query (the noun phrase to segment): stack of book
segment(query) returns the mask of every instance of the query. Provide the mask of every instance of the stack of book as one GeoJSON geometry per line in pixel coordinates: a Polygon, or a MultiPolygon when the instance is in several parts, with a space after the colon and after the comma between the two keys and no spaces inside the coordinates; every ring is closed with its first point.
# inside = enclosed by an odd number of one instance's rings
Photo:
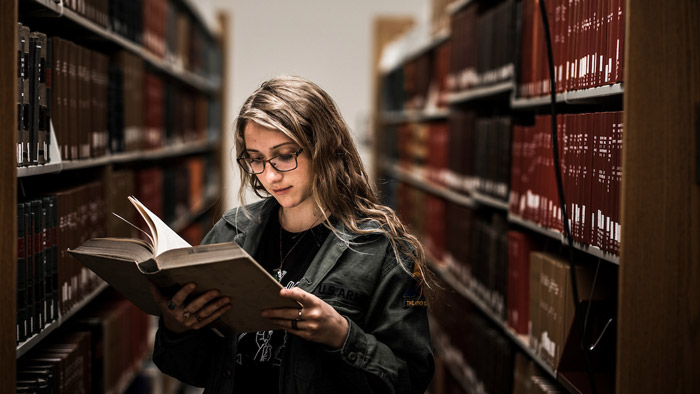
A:
{"type": "Polygon", "coordinates": [[[450,68],[448,80],[448,89],[453,92],[457,92],[474,88],[491,85],[512,79],[514,73],[515,45],[518,31],[514,22],[518,11],[518,3],[512,0],[508,0],[486,10],[486,5],[481,5],[473,2],[453,14],[451,23],[452,29],[452,52],[450,56],[450,68]]]}
{"type": "MultiPolygon", "coordinates": [[[[624,0],[605,1],[599,0],[555,0],[546,2],[551,37],[557,87],[557,93],[590,88],[623,82],[624,50],[624,0]]],[[[522,5],[522,32],[519,89],[519,97],[531,97],[549,94],[549,72],[546,53],[546,45],[539,5],[536,0],[523,0],[522,5]]]]}
{"type": "MultiPolygon", "coordinates": [[[[565,199],[573,237],[577,241],[614,254],[619,254],[620,228],[619,206],[621,183],[622,112],[602,112],[598,113],[558,115],[557,122],[558,126],[559,154],[565,199]]],[[[513,153],[511,179],[510,212],[527,220],[561,232],[563,228],[555,179],[553,155],[551,147],[551,116],[538,116],[534,126],[515,126],[513,132],[513,153]]]]}

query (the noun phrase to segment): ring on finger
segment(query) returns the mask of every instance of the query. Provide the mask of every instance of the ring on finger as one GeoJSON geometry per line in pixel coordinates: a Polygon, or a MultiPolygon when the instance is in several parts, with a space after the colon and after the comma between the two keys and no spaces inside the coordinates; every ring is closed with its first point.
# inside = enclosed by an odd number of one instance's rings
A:
{"type": "Polygon", "coordinates": [[[299,308],[298,311],[298,316],[297,320],[301,320],[302,318],[302,309],[304,308],[299,308]]]}
{"type": "Polygon", "coordinates": [[[167,305],[167,306],[169,310],[173,310],[177,307],[175,303],[174,304],[173,300],[169,300],[168,304],[167,305]]]}
{"type": "Polygon", "coordinates": [[[200,322],[204,319],[198,314],[196,316],[197,321],[200,322]]]}
{"type": "Polygon", "coordinates": [[[186,311],[184,311],[182,315],[183,320],[186,320],[190,318],[191,314],[190,312],[186,311]]]}
{"type": "Polygon", "coordinates": [[[298,325],[297,325],[299,320],[297,319],[293,320],[291,320],[291,328],[294,330],[299,330],[298,325]]]}

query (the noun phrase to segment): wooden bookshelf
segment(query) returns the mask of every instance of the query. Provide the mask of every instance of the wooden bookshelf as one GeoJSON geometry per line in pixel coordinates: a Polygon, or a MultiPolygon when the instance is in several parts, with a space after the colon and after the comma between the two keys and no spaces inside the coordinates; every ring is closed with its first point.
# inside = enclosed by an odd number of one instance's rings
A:
{"type": "MultiPolygon", "coordinates": [[[[0,54],[0,103],[0,129],[4,130],[0,146],[0,199],[0,225],[12,234],[17,232],[16,190],[17,184],[15,178],[16,159],[17,97],[17,54],[16,50],[17,34],[17,17],[18,9],[16,1],[0,1],[0,54]]],[[[4,309],[0,316],[0,357],[3,361],[3,368],[0,368],[0,392],[6,393],[15,392],[16,365],[12,362],[5,362],[13,359],[14,348],[17,307],[16,283],[17,267],[17,244],[16,237],[6,236],[0,240],[0,297],[3,301],[4,309]]]]}
{"type": "MultiPolygon", "coordinates": [[[[618,266],[619,282],[613,292],[618,296],[616,359],[615,377],[606,375],[600,376],[599,392],[633,393],[700,393],[700,378],[694,366],[700,347],[696,320],[700,314],[700,180],[700,73],[700,2],[683,0],[672,5],[644,0],[625,2],[624,82],[587,89],[569,91],[555,95],[556,107],[575,114],[587,105],[595,111],[624,109],[624,124],[622,162],[623,173],[620,204],[622,229],[620,256],[615,255],[593,246],[574,242],[575,249],[618,266]]],[[[450,110],[463,104],[477,107],[496,97],[511,94],[507,110],[519,117],[545,113],[551,97],[516,97],[514,86],[506,87],[505,83],[449,94],[450,110]]],[[[451,200],[442,188],[428,181],[417,171],[385,166],[382,173],[434,195],[451,200]]],[[[515,227],[567,243],[561,233],[508,213],[508,222],[515,227]]],[[[583,372],[558,374],[545,368],[570,393],[590,392],[583,372]]],[[[487,306],[445,269],[438,265],[433,269],[482,312],[487,306]]],[[[507,205],[470,191],[467,205],[476,209],[486,206],[507,212],[507,205]]],[[[464,0],[451,2],[447,12],[455,13],[473,1],[464,0]]],[[[524,346],[520,346],[531,359],[538,361],[524,346]]],[[[498,323],[499,319],[486,311],[491,320],[498,323]]],[[[516,337],[510,337],[517,345],[524,344],[516,337]]],[[[404,118],[404,123],[420,120],[404,118]]],[[[384,119],[384,124],[391,125],[391,119],[384,119]]]]}
{"type": "Polygon", "coordinates": [[[683,0],[667,4],[646,0],[626,1],[627,9],[625,68],[624,120],[626,131],[623,136],[622,221],[623,225],[619,288],[617,367],[616,390],[620,393],[647,393],[660,392],[691,393],[700,392],[700,376],[697,372],[697,356],[700,352],[700,338],[697,324],[700,308],[700,190],[697,182],[698,132],[700,92],[700,24],[700,3],[694,0],[683,0]]]}
{"type": "MultiPolygon", "coordinates": [[[[213,76],[204,71],[198,74],[152,54],[146,47],[136,43],[52,0],[10,0],[0,2],[0,63],[0,125],[5,129],[0,146],[3,152],[0,168],[3,186],[0,190],[0,221],[16,235],[18,188],[20,184],[30,190],[29,197],[45,188],[44,183],[55,184],[61,173],[69,171],[72,179],[107,179],[114,169],[162,166],[181,158],[194,157],[212,158],[216,165],[221,165],[224,151],[221,146],[222,129],[201,139],[150,150],[122,152],[81,160],[61,160],[56,137],[51,126],[51,161],[45,165],[18,167],[16,147],[17,131],[17,24],[20,20],[33,30],[68,39],[80,39],[83,44],[104,53],[110,53],[116,50],[125,50],[144,60],[144,67],[188,91],[193,91],[209,100],[223,100],[226,76],[226,63],[217,68],[223,74],[213,76]]],[[[14,392],[16,381],[16,363],[9,362],[12,352],[16,360],[39,346],[105,289],[107,285],[103,283],[79,301],[67,313],[60,313],[56,320],[46,325],[45,329],[32,335],[20,344],[16,344],[17,288],[17,237],[5,237],[0,243],[0,255],[3,262],[0,266],[0,295],[6,304],[0,319],[0,357],[6,361],[0,373],[0,392],[14,392]]],[[[190,212],[171,224],[179,230],[202,218],[203,211],[213,212],[221,191],[222,179],[219,171],[219,177],[203,191],[199,205],[192,207],[190,212]]],[[[218,31],[213,31],[189,0],[171,0],[180,11],[188,15],[194,28],[199,29],[222,51],[221,60],[225,61],[226,46],[221,44],[218,31]]],[[[123,392],[141,367],[142,362],[137,361],[133,368],[125,371],[116,389],[123,392]]],[[[222,16],[218,22],[228,22],[228,17],[222,16]]],[[[221,129],[226,123],[221,119],[217,119],[221,129]]],[[[113,188],[105,184],[105,194],[113,188]]],[[[222,26],[225,34],[229,26],[222,26]]]]}

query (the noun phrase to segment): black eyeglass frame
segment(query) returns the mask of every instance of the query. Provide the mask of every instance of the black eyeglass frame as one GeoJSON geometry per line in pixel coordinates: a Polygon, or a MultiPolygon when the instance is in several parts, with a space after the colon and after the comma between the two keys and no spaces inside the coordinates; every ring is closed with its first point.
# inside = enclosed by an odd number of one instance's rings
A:
{"type": "Polygon", "coordinates": [[[267,162],[275,170],[279,172],[287,172],[292,171],[298,168],[298,158],[301,153],[305,150],[301,147],[298,151],[288,154],[294,156],[295,165],[294,168],[282,170],[277,168],[271,161],[278,158],[281,156],[286,156],[287,154],[278,155],[266,160],[262,160],[263,164],[262,170],[258,172],[252,172],[252,167],[245,163],[246,157],[243,156],[247,154],[247,151],[243,151],[237,158],[236,160],[240,167],[247,173],[253,175],[262,174],[265,170],[267,162]],[[248,170],[250,167],[251,171],[248,170]]]}

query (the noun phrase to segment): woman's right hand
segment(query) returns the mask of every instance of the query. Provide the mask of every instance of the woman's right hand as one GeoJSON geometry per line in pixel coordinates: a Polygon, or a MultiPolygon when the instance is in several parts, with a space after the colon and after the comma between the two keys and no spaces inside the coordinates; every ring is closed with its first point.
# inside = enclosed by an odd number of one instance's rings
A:
{"type": "Polygon", "coordinates": [[[162,312],[163,323],[168,330],[177,333],[182,333],[192,329],[199,329],[209,324],[217,319],[224,313],[231,308],[230,299],[227,297],[219,297],[219,292],[216,290],[211,290],[203,294],[185,305],[185,301],[190,294],[195,290],[196,286],[193,282],[185,285],[171,298],[164,296],[154,284],[150,282],[150,290],[155,300],[158,304],[162,312]]]}

